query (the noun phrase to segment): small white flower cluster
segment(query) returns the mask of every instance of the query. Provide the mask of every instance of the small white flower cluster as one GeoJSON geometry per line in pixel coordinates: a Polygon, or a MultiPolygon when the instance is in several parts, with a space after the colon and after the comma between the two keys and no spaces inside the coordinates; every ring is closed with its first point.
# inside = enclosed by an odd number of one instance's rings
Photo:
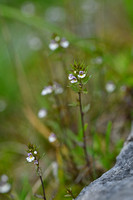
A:
{"type": "Polygon", "coordinates": [[[53,91],[53,87],[51,86],[48,86],[44,87],[44,88],[41,93],[41,95],[46,96],[44,95],[51,94],[53,91]]]}
{"type": "Polygon", "coordinates": [[[55,94],[59,94],[63,93],[63,89],[60,84],[59,84],[55,82],[53,83],[55,84],[48,86],[44,87],[44,88],[41,93],[41,95],[45,96],[46,95],[51,94],[53,91],[55,94]]]}
{"type": "MultiPolygon", "coordinates": [[[[54,81],[53,85],[51,85],[44,87],[44,88],[41,93],[42,97],[43,96],[53,93],[57,95],[58,94],[62,94],[63,93],[63,89],[59,83],[55,82],[54,81]]],[[[47,116],[47,110],[44,108],[40,109],[38,112],[38,116],[39,118],[43,118],[47,116]]]]}
{"type": "Polygon", "coordinates": [[[63,93],[63,89],[60,84],[59,84],[56,82],[54,82],[53,86],[53,90],[55,94],[62,94],[63,93]]]}
{"type": "Polygon", "coordinates": [[[28,157],[26,158],[27,162],[31,163],[32,162],[34,161],[34,164],[38,165],[36,164],[38,164],[38,160],[35,159],[36,155],[37,155],[37,151],[34,151],[34,156],[32,153],[28,153],[28,157]]]}
{"type": "Polygon", "coordinates": [[[8,176],[4,174],[1,176],[0,183],[0,194],[8,193],[11,189],[11,185],[12,184],[8,183],[8,176]]]}
{"type": "Polygon", "coordinates": [[[66,48],[69,46],[69,41],[68,41],[64,38],[59,38],[61,37],[57,36],[52,40],[51,41],[49,45],[50,50],[54,51],[55,50],[59,47],[66,48]]]}
{"type": "MultiPolygon", "coordinates": [[[[77,78],[77,77],[80,78],[82,79],[83,78],[87,75],[86,74],[84,71],[79,71],[78,75],[77,76],[76,78],[76,74],[75,76],[73,74],[69,74],[68,79],[69,79],[71,83],[75,83],[79,80],[77,78]]],[[[75,75],[76,73],[76,71],[74,71],[75,75]]]]}

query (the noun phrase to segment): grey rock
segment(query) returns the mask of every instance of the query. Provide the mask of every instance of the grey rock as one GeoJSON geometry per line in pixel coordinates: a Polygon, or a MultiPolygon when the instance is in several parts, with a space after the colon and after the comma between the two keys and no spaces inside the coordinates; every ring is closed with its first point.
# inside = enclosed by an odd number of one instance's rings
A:
{"type": "Polygon", "coordinates": [[[116,163],[114,167],[102,175],[101,177],[94,181],[88,186],[83,189],[79,195],[75,200],[133,200],[133,141],[132,134],[130,134],[127,141],[124,146],[116,160],[116,163]]]}

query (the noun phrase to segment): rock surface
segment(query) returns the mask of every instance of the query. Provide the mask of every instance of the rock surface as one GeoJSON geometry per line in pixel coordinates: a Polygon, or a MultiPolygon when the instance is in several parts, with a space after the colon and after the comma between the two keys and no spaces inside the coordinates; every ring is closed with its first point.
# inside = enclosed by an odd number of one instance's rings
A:
{"type": "Polygon", "coordinates": [[[132,132],[116,160],[116,163],[114,167],[105,173],[99,178],[83,189],[79,195],[75,200],[133,200],[133,132],[132,132]]]}

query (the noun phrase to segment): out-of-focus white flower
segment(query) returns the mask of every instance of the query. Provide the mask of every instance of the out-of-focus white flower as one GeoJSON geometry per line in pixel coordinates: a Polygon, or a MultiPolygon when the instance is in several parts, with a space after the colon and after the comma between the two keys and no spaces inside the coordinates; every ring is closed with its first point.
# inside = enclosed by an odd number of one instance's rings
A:
{"type": "Polygon", "coordinates": [[[59,84],[56,82],[55,81],[53,85],[53,89],[56,95],[57,94],[62,94],[63,93],[63,89],[60,84],[59,84]]]}
{"type": "Polygon", "coordinates": [[[69,41],[68,41],[64,38],[62,38],[60,42],[60,46],[64,48],[67,48],[69,45],[69,41]]]}
{"type": "Polygon", "coordinates": [[[56,135],[53,133],[51,133],[48,139],[50,143],[52,143],[56,141],[56,135]]]}
{"type": "Polygon", "coordinates": [[[6,182],[8,181],[8,176],[5,174],[4,173],[1,177],[1,182],[5,183],[6,182]]]}
{"type": "Polygon", "coordinates": [[[37,151],[34,151],[35,156],[37,153],[37,151]]]}
{"type": "Polygon", "coordinates": [[[80,78],[84,78],[86,75],[84,71],[79,71],[78,77],[80,78]]]}
{"type": "Polygon", "coordinates": [[[21,7],[21,11],[25,16],[30,17],[34,15],[35,13],[35,5],[31,2],[28,2],[24,3],[21,7]]]}
{"type": "Polygon", "coordinates": [[[31,154],[33,153],[28,153],[28,157],[26,158],[27,162],[31,162],[34,161],[35,157],[31,154]]]}
{"type": "Polygon", "coordinates": [[[11,189],[11,184],[7,183],[2,184],[1,182],[0,187],[0,192],[1,194],[8,193],[11,189]]]}
{"type": "Polygon", "coordinates": [[[45,15],[45,19],[50,22],[55,22],[53,23],[58,22],[63,22],[66,18],[66,16],[65,9],[61,7],[59,7],[55,6],[57,7],[53,6],[51,7],[50,7],[46,10],[45,15]]]}
{"type": "Polygon", "coordinates": [[[38,113],[38,117],[41,118],[43,118],[47,116],[47,110],[43,108],[44,109],[40,109],[38,113]]]}
{"type": "Polygon", "coordinates": [[[95,62],[97,64],[102,64],[103,62],[103,58],[99,56],[100,57],[96,57],[95,62]]]}
{"type": "Polygon", "coordinates": [[[6,109],[7,105],[5,101],[1,99],[0,102],[0,112],[2,112],[6,109]]]}
{"type": "Polygon", "coordinates": [[[7,183],[8,179],[8,176],[4,174],[1,176],[0,185],[0,192],[1,194],[8,193],[11,189],[11,184],[7,183]]]}
{"type": "Polygon", "coordinates": [[[59,45],[55,40],[51,40],[51,41],[49,45],[50,50],[54,51],[55,50],[59,47],[59,45]]]}
{"type": "Polygon", "coordinates": [[[126,90],[126,86],[124,85],[120,87],[120,90],[123,92],[127,91],[126,90]]]}
{"type": "Polygon", "coordinates": [[[37,51],[41,49],[42,47],[42,42],[39,37],[34,36],[30,38],[29,37],[28,44],[29,42],[29,46],[32,50],[37,51]]]}
{"type": "Polygon", "coordinates": [[[69,82],[74,83],[78,82],[77,81],[77,78],[76,77],[72,77],[74,78],[69,82]]]}
{"type": "Polygon", "coordinates": [[[42,96],[49,94],[53,92],[53,87],[51,86],[47,86],[42,90],[41,95],[44,95],[42,96]]]}
{"type": "Polygon", "coordinates": [[[96,58],[91,60],[92,64],[98,64],[99,65],[103,63],[103,58],[100,56],[96,57],[96,58]]]}
{"type": "Polygon", "coordinates": [[[92,0],[87,1],[89,0],[85,0],[85,2],[84,0],[81,6],[81,7],[83,10],[84,14],[88,14],[89,11],[89,14],[92,14],[96,12],[99,7],[98,1],[92,0]]]}
{"type": "Polygon", "coordinates": [[[115,89],[116,87],[114,83],[112,82],[108,82],[105,87],[107,92],[112,93],[115,89]]]}

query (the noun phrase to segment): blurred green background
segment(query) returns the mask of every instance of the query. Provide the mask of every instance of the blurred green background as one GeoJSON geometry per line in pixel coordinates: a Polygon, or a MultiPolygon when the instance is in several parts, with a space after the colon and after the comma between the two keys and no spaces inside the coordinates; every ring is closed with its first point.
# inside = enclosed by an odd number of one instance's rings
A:
{"type": "MultiPolygon", "coordinates": [[[[133,8],[133,1],[129,0],[81,0],[62,0],[58,1],[50,0],[27,1],[21,0],[1,0],[0,3],[0,175],[5,174],[9,175],[9,181],[12,185],[12,193],[16,199],[24,200],[35,199],[32,193],[41,193],[40,185],[33,166],[26,163],[26,145],[31,142],[39,146],[41,154],[46,153],[41,162],[42,170],[44,173],[44,182],[48,199],[73,199],[65,196],[67,188],[71,187],[75,197],[84,186],[112,167],[125,139],[128,135],[130,131],[133,114],[133,8]],[[67,73],[70,69],[70,65],[73,64],[74,60],[83,61],[89,66],[89,73],[92,77],[87,86],[88,94],[83,97],[84,101],[86,115],[85,120],[88,125],[87,131],[89,148],[88,151],[93,158],[94,170],[94,176],[90,178],[89,174],[84,174],[83,169],[84,161],[82,149],[80,144],[82,143],[80,119],[78,109],[67,106],[76,100],[76,95],[68,88],[67,73]],[[49,44],[53,33],[66,38],[70,44],[67,49],[60,48],[55,51],[49,50],[49,44]],[[58,82],[64,89],[63,94],[55,95],[41,96],[41,92],[44,87],[54,82],[58,82]],[[48,139],[51,132],[55,133],[59,142],[59,146],[54,143],[50,143],[48,139]],[[38,115],[38,111],[43,108],[47,109],[47,117],[39,119],[38,115]]],[[[10,199],[9,195],[3,194],[1,199],[10,199]]]]}

